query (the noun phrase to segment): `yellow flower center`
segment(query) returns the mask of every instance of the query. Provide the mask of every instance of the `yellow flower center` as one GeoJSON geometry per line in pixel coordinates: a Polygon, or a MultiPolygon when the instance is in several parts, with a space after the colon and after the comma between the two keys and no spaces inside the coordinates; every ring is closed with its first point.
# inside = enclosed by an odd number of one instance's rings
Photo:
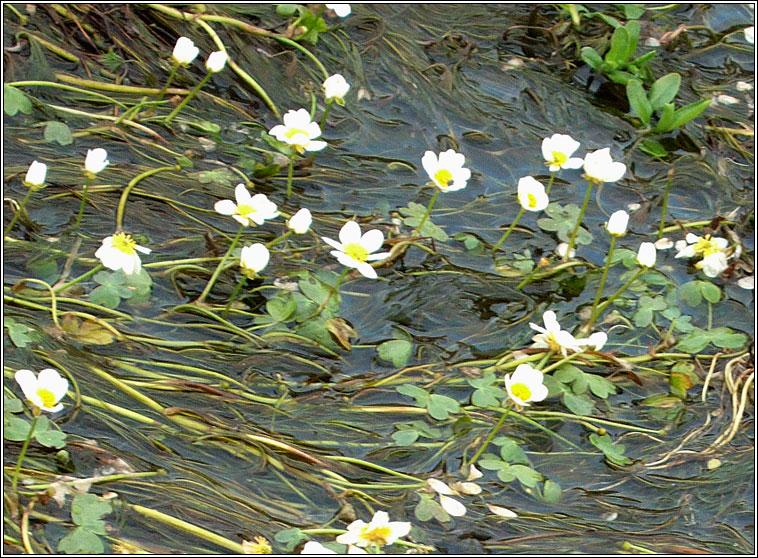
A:
{"type": "Polygon", "coordinates": [[[711,235],[709,234],[704,237],[699,239],[694,245],[694,249],[697,254],[702,254],[704,258],[714,254],[723,251],[716,243],[711,240],[711,235]]]}
{"type": "Polygon", "coordinates": [[[133,255],[137,252],[135,252],[136,241],[133,240],[130,235],[124,233],[120,233],[113,236],[112,243],[112,247],[117,250],[118,250],[127,255],[133,255]]]}
{"type": "Polygon", "coordinates": [[[391,530],[389,526],[383,526],[374,528],[369,531],[368,526],[361,531],[360,538],[371,542],[371,544],[378,544],[381,546],[387,544],[387,540],[391,534],[391,530]]]}
{"type": "Polygon", "coordinates": [[[526,402],[530,400],[532,394],[530,388],[526,385],[522,383],[517,383],[510,386],[510,390],[512,395],[517,398],[524,402],[526,402]]]}
{"type": "Polygon", "coordinates": [[[343,250],[345,254],[362,263],[365,262],[369,253],[364,247],[356,243],[350,243],[345,245],[343,250]]]}
{"type": "Polygon", "coordinates": [[[237,206],[237,211],[239,215],[243,216],[247,216],[253,214],[257,212],[257,209],[252,206],[244,204],[237,206]]]}
{"type": "Polygon", "coordinates": [[[289,128],[285,133],[285,137],[286,135],[287,139],[292,139],[295,135],[302,134],[308,137],[308,135],[306,131],[301,129],[293,128],[289,128]]]}
{"type": "Polygon", "coordinates": [[[568,158],[565,153],[559,152],[554,150],[552,153],[553,160],[547,163],[550,165],[556,165],[561,166],[567,162],[568,158]]]}
{"type": "Polygon", "coordinates": [[[453,177],[451,172],[447,169],[440,169],[434,174],[434,179],[440,187],[448,187],[449,183],[453,181],[453,177]]]}
{"type": "Polygon", "coordinates": [[[549,333],[546,338],[546,341],[550,350],[556,352],[562,351],[562,347],[555,337],[553,333],[549,333]]]}
{"type": "Polygon", "coordinates": [[[533,194],[529,193],[528,195],[527,193],[528,206],[531,208],[535,208],[537,204],[537,200],[535,196],[533,194]]]}
{"type": "Polygon", "coordinates": [[[257,536],[253,538],[255,542],[245,541],[243,543],[243,550],[245,554],[272,554],[272,548],[270,544],[263,536],[257,536]]]}
{"type": "Polygon", "coordinates": [[[56,401],[55,395],[49,390],[45,388],[37,388],[37,395],[40,399],[44,408],[51,408],[55,405],[56,401]]]}

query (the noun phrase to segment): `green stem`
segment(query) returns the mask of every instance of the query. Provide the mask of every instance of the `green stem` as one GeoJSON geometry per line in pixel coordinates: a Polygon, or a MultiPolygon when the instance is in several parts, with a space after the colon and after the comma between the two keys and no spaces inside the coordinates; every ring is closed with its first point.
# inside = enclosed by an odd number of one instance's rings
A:
{"type": "Polygon", "coordinates": [[[428,219],[430,215],[435,202],[441,190],[437,189],[432,197],[425,213],[422,219],[419,224],[413,232],[412,236],[417,236],[428,219]]]}
{"type": "Polygon", "coordinates": [[[521,207],[517,215],[509,227],[497,243],[493,246],[492,251],[493,254],[496,253],[499,248],[502,244],[508,237],[511,233],[515,226],[523,215],[525,211],[523,207],[521,207]]]}
{"type": "Polygon", "coordinates": [[[226,319],[230,308],[240,291],[247,278],[248,277],[243,274],[240,280],[236,286],[222,314],[222,318],[226,319]]]}
{"type": "Polygon", "coordinates": [[[529,416],[542,417],[551,417],[570,418],[579,421],[587,421],[614,427],[621,428],[627,430],[643,432],[654,434],[660,434],[664,433],[664,429],[655,430],[624,423],[598,418],[586,416],[580,416],[563,412],[547,411],[535,411],[528,411],[529,416]]]}
{"type": "Polygon", "coordinates": [[[78,214],[72,230],[74,233],[78,228],[82,218],[86,203],[87,197],[87,191],[92,182],[93,176],[91,173],[87,173],[88,175],[84,184],[82,192],[82,196],[81,200],[78,214]]]}
{"type": "Polygon", "coordinates": [[[609,251],[607,255],[606,262],[596,294],[595,299],[594,299],[589,321],[583,329],[588,333],[591,329],[591,328],[598,316],[598,306],[603,290],[612,259],[617,236],[612,235],[609,251]]]}
{"type": "Polygon", "coordinates": [[[556,172],[551,172],[550,179],[545,191],[546,195],[550,196],[549,195],[555,179],[556,172]]]}
{"type": "Polygon", "coordinates": [[[105,95],[79,88],[54,82],[44,81],[29,81],[20,81],[8,83],[8,85],[15,87],[23,87],[36,86],[57,88],[59,89],[76,92],[82,94],[88,95],[106,100],[126,110],[127,105],[105,95]]]}
{"type": "Polygon", "coordinates": [[[374,463],[356,458],[344,456],[322,456],[326,459],[334,461],[350,463],[363,466],[369,468],[391,475],[407,479],[418,482],[424,482],[410,475],[390,469],[374,463]]]}
{"type": "Polygon", "coordinates": [[[473,465],[479,458],[483,453],[493,439],[500,428],[503,424],[507,416],[509,415],[511,408],[509,405],[505,410],[498,422],[492,430],[483,444],[475,454],[469,463],[469,465],[473,465]]]}
{"type": "Polygon", "coordinates": [[[203,303],[217,279],[223,268],[224,264],[233,250],[236,246],[246,225],[241,225],[227,252],[226,253],[219,263],[211,278],[205,288],[196,302],[199,303],[203,303]]]}
{"type": "Polygon", "coordinates": [[[342,282],[350,270],[350,268],[345,267],[342,272],[337,281],[330,291],[328,296],[326,298],[321,304],[311,318],[318,316],[328,303],[333,295],[338,292],[339,287],[342,282]]]}
{"type": "Polygon", "coordinates": [[[23,445],[13,474],[12,483],[12,493],[16,493],[17,484],[20,471],[24,458],[34,432],[37,422],[40,410],[36,408],[34,410],[34,417],[30,426],[29,432],[23,445]]]}
{"type": "Polygon", "coordinates": [[[646,268],[640,268],[626,283],[597,308],[597,314],[598,316],[617,298],[644,272],[646,268]]]}
{"type": "Polygon", "coordinates": [[[179,165],[173,165],[149,170],[133,178],[128,184],[121,195],[117,209],[116,220],[116,233],[122,232],[122,228],[123,218],[128,197],[132,189],[140,182],[144,179],[160,172],[169,171],[173,170],[178,171],[182,169],[179,165]]]}
{"type": "Polygon", "coordinates": [[[592,187],[593,183],[589,180],[586,191],[584,200],[578,217],[577,222],[571,235],[569,240],[569,244],[564,257],[564,261],[568,259],[571,252],[574,248],[577,234],[582,222],[583,216],[586,210],[590,197],[592,187]]]}
{"type": "Polygon", "coordinates": [[[323,64],[319,61],[317,57],[306,48],[300,44],[287,38],[280,36],[276,35],[272,37],[280,42],[281,42],[299,50],[313,61],[319,68],[324,76],[324,80],[329,79],[329,74],[323,64]]]}
{"type": "Polygon", "coordinates": [[[6,228],[4,232],[3,238],[7,237],[9,233],[12,229],[19,217],[24,211],[24,209],[35,188],[29,186],[27,194],[26,194],[10,222],[6,228]]]}
{"type": "Polygon", "coordinates": [[[51,310],[52,318],[53,322],[56,327],[60,327],[57,315],[57,302],[56,298],[55,293],[52,288],[47,282],[40,280],[32,278],[27,278],[23,280],[26,282],[39,284],[47,288],[50,293],[51,299],[51,310]]]}
{"type": "Polygon", "coordinates": [[[327,118],[333,103],[333,100],[328,100],[326,106],[325,111],[321,118],[320,125],[321,129],[323,130],[326,124],[327,118]]]}
{"type": "Polygon", "coordinates": [[[157,101],[161,101],[164,96],[166,91],[175,77],[177,72],[180,65],[177,61],[173,65],[172,70],[164,86],[159,93],[157,101]]]}
{"type": "Polygon", "coordinates": [[[539,369],[545,374],[551,371],[572,360],[581,354],[581,352],[575,352],[554,363],[553,364],[542,369],[538,365],[537,369],[539,369]]]}
{"type": "Polygon", "coordinates": [[[658,235],[658,239],[662,238],[664,229],[665,218],[667,211],[667,207],[670,188],[673,180],[674,172],[674,168],[669,169],[668,178],[664,194],[661,217],[659,226],[658,235]]]}
{"type": "Polygon", "coordinates": [[[292,230],[288,230],[283,234],[266,244],[265,243],[266,248],[270,248],[278,243],[283,241],[290,236],[293,232],[292,230]]]}
{"type": "Polygon", "coordinates": [[[169,124],[173,119],[181,110],[199,91],[205,84],[209,81],[213,74],[213,72],[208,72],[206,76],[201,80],[195,88],[193,88],[190,92],[182,101],[166,118],[164,122],[165,124],[169,124]]]}
{"type": "Polygon", "coordinates": [[[53,286],[52,292],[56,294],[92,276],[104,268],[103,264],[100,264],[78,277],[72,280],[67,283],[57,286],[53,286]]]}
{"type": "Polygon", "coordinates": [[[287,188],[287,193],[286,195],[288,199],[291,195],[292,183],[295,153],[294,155],[294,151],[290,156],[289,167],[288,165],[287,188]]]}

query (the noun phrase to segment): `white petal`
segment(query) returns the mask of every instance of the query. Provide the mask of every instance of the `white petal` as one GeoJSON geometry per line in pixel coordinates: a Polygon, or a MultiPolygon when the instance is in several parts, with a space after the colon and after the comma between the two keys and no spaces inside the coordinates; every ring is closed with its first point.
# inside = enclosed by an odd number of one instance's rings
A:
{"type": "Polygon", "coordinates": [[[361,232],[359,224],[352,220],[345,223],[341,229],[339,235],[339,240],[344,246],[352,243],[359,244],[361,239],[361,232]]]}
{"type": "Polygon", "coordinates": [[[384,241],[384,236],[382,232],[376,228],[372,230],[368,231],[361,237],[359,244],[364,248],[370,253],[374,252],[381,248],[384,241]]]}
{"type": "Polygon", "coordinates": [[[562,168],[569,169],[578,169],[583,167],[584,161],[582,158],[570,158],[563,164],[562,168]]]}
{"type": "Polygon", "coordinates": [[[431,488],[436,492],[440,494],[449,495],[455,494],[453,490],[445,483],[437,479],[431,478],[426,481],[430,488],[431,488]]]}
{"type": "Polygon", "coordinates": [[[543,313],[543,321],[545,325],[545,332],[555,332],[560,331],[560,326],[557,320],[555,312],[550,310],[543,313]]]}
{"type": "Polygon", "coordinates": [[[231,200],[225,199],[227,200],[221,200],[215,203],[214,207],[215,211],[223,215],[233,215],[237,209],[237,205],[231,200]]]}
{"type": "Polygon", "coordinates": [[[440,503],[445,511],[450,515],[456,517],[460,517],[466,515],[466,509],[464,505],[456,500],[447,496],[440,494],[440,503]]]}
{"type": "Polygon", "coordinates": [[[334,240],[321,236],[322,240],[329,245],[341,252],[343,252],[344,248],[342,244],[334,240]]]}
{"type": "Polygon", "coordinates": [[[236,186],[235,191],[235,198],[238,205],[250,205],[251,199],[251,195],[244,184],[241,183],[236,186]]]}
{"type": "Polygon", "coordinates": [[[366,258],[367,261],[379,261],[387,258],[391,256],[391,252],[383,252],[379,253],[369,254],[366,258]]]}
{"type": "Polygon", "coordinates": [[[356,268],[362,275],[368,278],[372,279],[376,279],[378,276],[376,272],[370,264],[363,262],[364,263],[359,262],[356,268]]]}
{"type": "Polygon", "coordinates": [[[519,516],[516,513],[506,508],[489,504],[486,504],[487,508],[493,513],[501,517],[508,518],[515,518],[519,516]]]}
{"type": "Polygon", "coordinates": [[[21,369],[16,372],[14,378],[19,385],[26,398],[31,400],[32,396],[36,395],[37,387],[37,377],[33,371],[26,369],[21,369]]]}
{"type": "Polygon", "coordinates": [[[332,251],[331,254],[344,266],[357,269],[361,262],[348,255],[343,252],[336,251],[332,251]]]}
{"type": "Polygon", "coordinates": [[[318,140],[312,140],[302,146],[308,151],[319,151],[323,149],[328,145],[327,142],[318,140]]]}
{"type": "Polygon", "coordinates": [[[336,552],[326,547],[320,543],[315,541],[307,541],[304,546],[300,553],[301,554],[337,554],[336,552]]]}
{"type": "Polygon", "coordinates": [[[436,173],[438,168],[438,164],[437,157],[434,152],[430,151],[426,151],[422,159],[422,166],[431,179],[436,173]]]}

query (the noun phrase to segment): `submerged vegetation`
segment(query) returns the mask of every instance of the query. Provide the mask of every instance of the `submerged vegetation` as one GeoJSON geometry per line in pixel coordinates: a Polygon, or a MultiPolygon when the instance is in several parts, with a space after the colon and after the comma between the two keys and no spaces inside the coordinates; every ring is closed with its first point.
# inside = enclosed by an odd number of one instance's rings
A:
{"type": "Polygon", "coordinates": [[[13,45],[6,45],[4,244],[4,514],[6,546],[25,553],[511,553],[515,552],[752,553],[753,436],[753,39],[746,7],[699,5],[369,5],[4,4],[3,18],[13,45]]]}

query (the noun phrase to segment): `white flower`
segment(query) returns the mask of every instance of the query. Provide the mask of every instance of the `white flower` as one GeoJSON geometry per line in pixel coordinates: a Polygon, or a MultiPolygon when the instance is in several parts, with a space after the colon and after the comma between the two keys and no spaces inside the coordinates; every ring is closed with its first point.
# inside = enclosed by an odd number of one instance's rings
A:
{"type": "Polygon", "coordinates": [[[560,134],[555,134],[549,138],[544,138],[542,142],[542,154],[551,173],[563,168],[572,169],[577,169],[582,167],[584,163],[582,158],[570,157],[581,144],[568,135],[560,134]]]}
{"type": "Polygon", "coordinates": [[[310,228],[312,221],[312,217],[310,211],[306,208],[302,208],[287,221],[287,227],[297,234],[305,234],[310,228]]]}
{"type": "Polygon", "coordinates": [[[626,165],[620,162],[614,162],[610,154],[610,148],[606,148],[587,154],[584,159],[584,167],[585,177],[589,180],[596,183],[610,182],[614,182],[620,179],[626,171],[626,165]]]}
{"type": "Polygon", "coordinates": [[[695,267],[702,270],[706,276],[713,278],[719,276],[728,268],[728,264],[726,254],[723,252],[716,252],[706,256],[701,260],[695,264],[695,267]]]}
{"type": "Polygon", "coordinates": [[[411,522],[390,522],[387,512],[383,511],[377,511],[368,525],[363,520],[357,520],[348,525],[347,532],[340,535],[335,540],[342,544],[354,545],[360,547],[379,546],[379,547],[392,544],[397,540],[410,532],[411,526],[411,522]]]}
{"type": "Polygon", "coordinates": [[[337,4],[325,4],[326,8],[334,11],[338,17],[346,17],[351,14],[351,8],[350,4],[341,3],[337,4]]]}
{"type": "Polygon", "coordinates": [[[85,160],[85,170],[89,173],[96,174],[102,171],[109,163],[106,150],[102,148],[97,148],[88,150],[85,160]]]}
{"type": "Polygon", "coordinates": [[[196,47],[191,39],[182,36],[177,41],[172,54],[174,61],[178,64],[186,66],[190,64],[196,58],[199,53],[199,48],[196,47]]]}
{"type": "Polygon", "coordinates": [[[300,154],[304,151],[318,151],[326,147],[326,142],[314,139],[321,135],[321,131],[317,122],[311,122],[311,116],[306,109],[300,109],[296,111],[290,110],[284,115],[283,120],[284,124],[275,126],[268,132],[278,140],[293,146],[300,154]]]}
{"type": "Polygon", "coordinates": [[[25,177],[25,183],[30,186],[42,186],[45,181],[47,169],[47,165],[43,163],[38,162],[35,160],[29,167],[25,177]]]}
{"type": "Polygon", "coordinates": [[[754,26],[750,26],[745,28],[744,29],[744,36],[746,41],[751,44],[754,44],[754,26]]]}
{"type": "MultiPolygon", "coordinates": [[[[565,242],[561,242],[556,247],[555,251],[561,258],[565,258],[567,250],[569,245],[565,242]]],[[[576,250],[572,248],[568,256],[569,258],[573,258],[576,254],[576,250]]]]}
{"type": "Polygon", "coordinates": [[[447,192],[459,190],[465,188],[468,180],[471,175],[471,171],[463,166],[465,163],[465,155],[455,152],[452,148],[439,154],[439,160],[433,151],[426,151],[422,159],[422,165],[435,185],[443,192],[447,192]]]}
{"type": "Polygon", "coordinates": [[[549,310],[543,313],[543,320],[545,328],[533,323],[528,324],[534,330],[540,332],[532,338],[534,348],[548,348],[556,352],[560,351],[566,357],[568,349],[577,352],[582,350],[576,339],[567,331],[561,330],[555,312],[549,310]]]}
{"type": "Polygon", "coordinates": [[[666,237],[662,237],[655,242],[654,245],[657,250],[664,250],[672,248],[674,244],[672,240],[666,237]]]}
{"type": "Polygon", "coordinates": [[[450,515],[456,517],[460,517],[466,514],[466,509],[464,505],[449,496],[458,494],[458,492],[452,489],[444,482],[431,478],[433,479],[427,479],[427,485],[439,495],[442,508],[450,515]]]}
{"type": "Polygon", "coordinates": [[[366,262],[385,259],[389,256],[389,252],[385,252],[373,254],[376,250],[380,249],[384,241],[384,234],[378,229],[371,230],[362,235],[359,224],[352,220],[345,223],[339,234],[339,242],[322,236],[323,241],[335,248],[330,254],[335,256],[342,265],[357,269],[364,277],[375,279],[377,275],[375,270],[366,262]]]}
{"type": "Polygon", "coordinates": [[[270,255],[268,250],[265,245],[258,243],[252,245],[243,247],[241,251],[240,264],[243,274],[252,279],[268,264],[270,255]]]}
{"type": "Polygon", "coordinates": [[[336,554],[338,553],[326,547],[320,543],[316,541],[307,541],[304,546],[300,553],[301,554],[336,554]]]}
{"type": "Polygon", "coordinates": [[[63,404],[58,403],[67,393],[69,384],[68,380],[64,378],[54,369],[43,369],[37,377],[32,370],[22,369],[15,372],[15,378],[22,390],[26,399],[30,401],[34,406],[44,411],[54,413],[63,409],[63,404]]]}
{"type": "Polygon", "coordinates": [[[602,332],[597,332],[592,334],[587,338],[578,339],[576,340],[578,344],[584,347],[591,347],[595,352],[600,351],[607,341],[608,337],[606,333],[602,332]]]}
{"type": "Polygon", "coordinates": [[[728,246],[728,241],[720,237],[713,237],[709,234],[702,238],[692,233],[688,233],[684,240],[677,241],[676,246],[677,252],[675,258],[701,256],[706,257],[718,252],[724,252],[728,246]]]}
{"type": "Polygon", "coordinates": [[[737,285],[742,288],[748,290],[753,290],[755,281],[753,275],[749,275],[751,276],[746,276],[742,278],[737,281],[737,285]]]}
{"type": "Polygon", "coordinates": [[[648,268],[654,267],[656,259],[656,247],[654,243],[648,242],[642,242],[639,247],[636,261],[640,266],[648,268]]]}
{"type": "Polygon", "coordinates": [[[141,266],[141,261],[137,251],[147,255],[152,251],[147,248],[137,245],[135,241],[128,235],[122,232],[105,238],[95,254],[105,267],[114,270],[122,269],[127,274],[139,273],[141,266]]]}
{"type": "Polygon", "coordinates": [[[261,226],[266,220],[276,218],[279,214],[276,205],[268,199],[266,195],[262,194],[258,194],[251,196],[244,184],[241,183],[236,186],[235,191],[236,204],[231,200],[219,200],[214,206],[215,210],[222,215],[230,215],[241,224],[246,226],[250,226],[254,223],[261,226]]]}
{"type": "Polygon", "coordinates": [[[629,218],[629,214],[623,210],[618,210],[611,215],[606,226],[608,233],[614,236],[620,237],[626,234],[629,218]]]}
{"type": "Polygon", "coordinates": [[[228,60],[228,54],[223,51],[217,51],[211,53],[208,58],[206,62],[206,68],[209,72],[216,73],[221,72],[224,68],[228,60]]]}
{"type": "Polygon", "coordinates": [[[350,86],[341,74],[334,74],[328,78],[323,83],[326,101],[334,100],[340,105],[344,105],[344,97],[350,88],[350,86]]]}
{"type": "Polygon", "coordinates": [[[549,200],[543,185],[531,176],[527,176],[519,179],[517,190],[518,199],[523,209],[535,212],[543,210],[547,207],[549,200]]]}
{"type": "Polygon", "coordinates": [[[506,375],[504,379],[507,393],[518,405],[528,406],[531,401],[538,402],[543,400],[547,397],[548,391],[547,387],[543,383],[543,373],[528,364],[520,364],[512,375],[506,375]]]}

